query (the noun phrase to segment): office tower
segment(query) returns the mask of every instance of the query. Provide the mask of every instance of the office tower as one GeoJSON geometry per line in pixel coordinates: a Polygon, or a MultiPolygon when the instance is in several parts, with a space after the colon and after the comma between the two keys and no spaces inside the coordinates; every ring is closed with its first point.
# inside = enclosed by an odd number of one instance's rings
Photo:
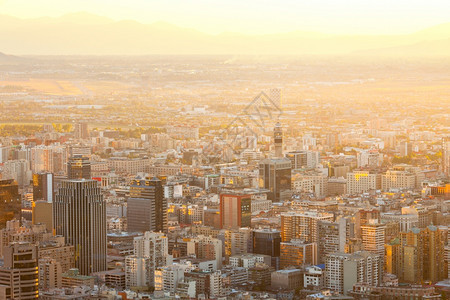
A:
{"type": "Polygon", "coordinates": [[[34,173],[33,176],[33,201],[43,200],[52,204],[54,196],[54,175],[51,173],[34,173]]]}
{"type": "Polygon", "coordinates": [[[310,211],[303,212],[287,212],[281,214],[281,238],[283,242],[288,242],[294,239],[300,239],[306,242],[313,242],[318,243],[319,235],[318,229],[318,225],[319,221],[333,221],[334,215],[330,213],[322,213],[310,211]]]}
{"type": "Polygon", "coordinates": [[[68,179],[91,179],[91,164],[88,157],[77,155],[79,156],[74,156],[69,159],[67,166],[67,173],[68,179]]]}
{"type": "Polygon", "coordinates": [[[277,230],[267,229],[255,229],[253,232],[253,253],[257,254],[261,254],[268,255],[272,257],[279,257],[280,255],[281,232],[277,230]]]}
{"type": "Polygon", "coordinates": [[[35,299],[39,298],[38,284],[39,284],[37,247],[29,243],[14,243],[2,249],[4,250],[4,264],[0,268],[0,286],[2,285],[10,287],[9,294],[6,299],[24,300],[31,299],[35,299]]]}
{"type": "Polygon", "coordinates": [[[74,129],[74,135],[76,139],[85,139],[89,138],[88,124],[86,123],[76,123],[74,129]]]}
{"type": "Polygon", "coordinates": [[[20,220],[21,210],[21,198],[19,192],[18,185],[16,181],[12,179],[6,180],[0,180],[0,229],[6,227],[6,222],[16,218],[20,220]]]}
{"type": "MultiPolygon", "coordinates": [[[[385,237],[386,225],[378,222],[378,220],[370,220],[367,224],[361,226],[361,237],[363,250],[373,253],[378,254],[382,260],[384,266],[385,242],[385,237]]],[[[380,271],[380,277],[382,274],[380,271]]]]}
{"type": "Polygon", "coordinates": [[[75,246],[76,258],[76,266],[82,275],[88,275],[92,273],[106,270],[106,207],[101,190],[98,186],[97,181],[91,180],[79,179],[62,181],[53,205],[53,211],[54,225],[56,234],[64,236],[67,244],[75,246]]]}
{"type": "Polygon", "coordinates": [[[348,173],[347,176],[347,193],[351,195],[360,194],[381,189],[381,174],[374,171],[359,170],[355,170],[348,173]]]}
{"type": "Polygon", "coordinates": [[[326,255],[338,252],[344,253],[346,244],[347,232],[347,219],[341,218],[338,222],[322,221],[318,222],[318,257],[320,263],[324,263],[326,255]]]}
{"type": "Polygon", "coordinates": [[[383,267],[380,256],[379,255],[364,251],[359,251],[351,254],[343,253],[337,253],[326,255],[325,272],[325,286],[333,291],[343,294],[347,294],[348,290],[352,290],[354,283],[365,283],[371,286],[377,286],[381,283],[380,278],[380,273],[383,267]]]}
{"type": "Polygon", "coordinates": [[[142,236],[134,237],[134,255],[128,256],[126,257],[125,266],[126,284],[127,288],[133,287],[150,286],[154,286],[154,273],[156,268],[164,266],[171,262],[171,258],[168,253],[168,238],[162,233],[148,232],[147,232],[142,236]]]}
{"type": "Polygon", "coordinates": [[[285,158],[276,158],[274,159],[268,159],[262,160],[259,164],[259,187],[269,190],[267,194],[268,199],[274,202],[278,202],[290,199],[291,195],[291,163],[289,159],[285,158]]]}
{"type": "Polygon", "coordinates": [[[130,197],[127,204],[127,212],[128,232],[143,232],[148,231],[163,232],[167,232],[167,201],[163,195],[163,188],[161,180],[156,177],[152,179],[145,179],[137,178],[130,183],[130,197]]]}
{"type": "Polygon", "coordinates": [[[53,230],[53,203],[45,202],[47,201],[36,201],[32,203],[32,223],[33,225],[40,224],[45,224],[46,228],[48,232],[52,232],[53,230]]]}
{"type": "Polygon", "coordinates": [[[243,227],[251,227],[251,195],[239,194],[220,194],[220,206],[221,228],[230,229],[235,229],[243,227]]]}
{"type": "Polygon", "coordinates": [[[187,255],[194,255],[196,258],[212,260],[215,260],[217,268],[220,269],[222,265],[222,250],[223,246],[221,240],[207,236],[199,235],[198,237],[187,239],[187,255]]]}
{"type": "Polygon", "coordinates": [[[289,159],[291,162],[291,167],[293,170],[298,169],[306,168],[307,164],[307,151],[303,150],[301,151],[292,151],[285,154],[285,157],[289,159]]]}
{"type": "Polygon", "coordinates": [[[280,247],[280,268],[283,269],[289,267],[301,267],[307,265],[314,265],[318,263],[317,256],[317,243],[307,243],[300,240],[293,239],[289,242],[281,242],[280,247]]]}
{"type": "Polygon", "coordinates": [[[274,138],[275,154],[275,158],[281,158],[283,155],[283,148],[282,150],[283,144],[283,140],[282,136],[283,136],[281,123],[277,122],[274,128],[274,138]]]}

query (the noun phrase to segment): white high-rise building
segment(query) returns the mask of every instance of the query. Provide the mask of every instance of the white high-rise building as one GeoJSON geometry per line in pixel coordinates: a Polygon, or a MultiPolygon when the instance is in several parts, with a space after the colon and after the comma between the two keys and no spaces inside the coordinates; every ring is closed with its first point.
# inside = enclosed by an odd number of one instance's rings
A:
{"type": "Polygon", "coordinates": [[[341,294],[347,294],[347,291],[352,290],[354,283],[366,283],[371,286],[376,286],[380,284],[380,273],[383,267],[381,258],[379,255],[364,251],[359,251],[351,254],[343,253],[336,253],[327,255],[325,265],[325,287],[341,294]]]}
{"type": "Polygon", "coordinates": [[[155,290],[159,291],[170,292],[176,292],[177,287],[180,282],[183,282],[185,272],[190,272],[196,268],[189,263],[181,263],[179,264],[175,264],[167,266],[161,267],[155,270],[155,290]]]}
{"type": "Polygon", "coordinates": [[[145,232],[143,236],[136,237],[134,240],[134,255],[126,257],[126,270],[125,268],[127,287],[132,286],[150,285],[153,286],[154,282],[154,273],[156,268],[164,266],[171,262],[171,257],[168,253],[168,239],[163,233],[145,232]]]}

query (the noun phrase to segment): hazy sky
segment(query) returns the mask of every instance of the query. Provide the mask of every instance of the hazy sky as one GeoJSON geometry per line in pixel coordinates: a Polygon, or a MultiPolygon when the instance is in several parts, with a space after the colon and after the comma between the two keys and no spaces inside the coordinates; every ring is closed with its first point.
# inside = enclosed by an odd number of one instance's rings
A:
{"type": "Polygon", "coordinates": [[[379,33],[384,34],[409,33],[442,23],[450,22],[450,0],[429,0],[425,1],[413,0],[220,0],[64,0],[0,0],[0,14],[7,14],[24,18],[48,16],[56,17],[69,13],[84,11],[112,18],[116,20],[133,19],[143,23],[152,23],[158,21],[164,21],[185,27],[194,28],[204,32],[217,33],[228,31],[247,33],[266,33],[285,32],[299,30],[346,34],[372,34],[379,33]]]}

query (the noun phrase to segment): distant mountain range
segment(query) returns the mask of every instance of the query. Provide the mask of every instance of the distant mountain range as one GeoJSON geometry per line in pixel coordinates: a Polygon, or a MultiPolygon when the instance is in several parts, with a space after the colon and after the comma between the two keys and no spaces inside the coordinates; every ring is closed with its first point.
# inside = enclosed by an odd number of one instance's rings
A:
{"type": "Polygon", "coordinates": [[[234,33],[226,33],[212,35],[162,22],[146,24],[128,20],[118,21],[87,13],[75,13],[56,18],[21,19],[5,15],[0,15],[0,50],[6,53],[44,55],[97,55],[102,54],[123,55],[170,54],[239,54],[328,55],[356,54],[361,55],[438,56],[450,56],[450,23],[441,24],[412,34],[396,35],[333,35],[320,33],[296,31],[278,34],[258,35],[249,35],[234,33]]]}

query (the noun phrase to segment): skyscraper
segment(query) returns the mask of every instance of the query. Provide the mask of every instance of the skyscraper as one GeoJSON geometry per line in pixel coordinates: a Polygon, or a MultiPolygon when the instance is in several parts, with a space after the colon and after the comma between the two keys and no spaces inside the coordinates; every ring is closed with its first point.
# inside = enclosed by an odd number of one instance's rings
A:
{"type": "Polygon", "coordinates": [[[91,179],[91,165],[88,157],[83,156],[79,155],[76,155],[69,159],[67,166],[67,169],[68,179],[91,179]]]}
{"type": "Polygon", "coordinates": [[[152,179],[145,179],[137,178],[131,182],[130,189],[130,198],[128,199],[127,210],[128,231],[133,232],[143,232],[148,231],[163,232],[167,232],[167,201],[164,197],[164,193],[161,180],[156,177],[152,179]]]}
{"type": "Polygon", "coordinates": [[[154,273],[156,268],[161,267],[171,262],[171,257],[168,253],[168,238],[162,233],[156,233],[147,231],[144,235],[134,238],[134,255],[127,256],[125,262],[126,284],[127,288],[139,286],[154,286],[154,273]]]}
{"type": "Polygon", "coordinates": [[[13,243],[8,246],[4,247],[4,264],[0,268],[0,286],[2,285],[10,287],[9,292],[6,296],[6,299],[15,299],[19,300],[38,299],[39,295],[38,284],[39,284],[38,267],[38,255],[37,246],[27,243],[13,243]]]}
{"type": "Polygon", "coordinates": [[[346,241],[347,221],[345,218],[341,218],[338,222],[322,221],[318,222],[318,252],[319,262],[324,263],[325,261],[326,255],[338,252],[345,252],[346,241]]]}
{"type": "Polygon", "coordinates": [[[52,203],[53,202],[54,194],[54,175],[51,173],[36,173],[34,174],[33,175],[33,199],[34,201],[43,200],[47,202],[52,203]]]}
{"type": "Polygon", "coordinates": [[[275,124],[274,131],[274,138],[275,152],[275,156],[276,158],[280,158],[283,156],[282,149],[283,144],[282,137],[282,128],[280,123],[279,122],[275,124]]]}
{"type": "Polygon", "coordinates": [[[326,255],[326,276],[325,280],[326,287],[341,294],[346,294],[348,290],[352,289],[355,283],[363,282],[371,286],[378,286],[380,282],[380,272],[383,266],[379,255],[364,251],[359,251],[351,254],[343,253],[337,253],[326,255]]]}
{"type": "Polygon", "coordinates": [[[76,123],[75,126],[74,131],[74,135],[76,139],[85,139],[89,138],[88,124],[86,123],[76,123]]]}
{"type": "Polygon", "coordinates": [[[251,227],[251,195],[229,194],[220,194],[220,206],[221,228],[232,229],[236,229],[242,227],[251,227]]]}
{"type": "Polygon", "coordinates": [[[303,240],[307,242],[313,242],[318,243],[319,235],[319,230],[318,225],[319,221],[333,221],[334,217],[332,213],[322,213],[311,211],[306,211],[304,212],[286,212],[281,214],[281,237],[283,242],[288,242],[294,239],[299,239],[303,240]]]}
{"type": "Polygon", "coordinates": [[[0,180],[0,229],[6,227],[6,222],[15,218],[20,219],[21,209],[21,200],[18,188],[18,185],[16,181],[12,179],[6,180],[0,180]]]}
{"type": "Polygon", "coordinates": [[[262,160],[259,164],[259,184],[260,188],[264,188],[269,190],[268,195],[268,199],[274,202],[282,201],[290,198],[291,194],[291,163],[289,159],[285,158],[277,158],[275,159],[268,159],[262,160]]]}
{"type": "Polygon", "coordinates": [[[92,180],[79,179],[77,180],[67,180],[62,182],[53,204],[53,215],[56,234],[64,236],[67,244],[75,246],[76,266],[82,275],[88,275],[92,273],[106,270],[106,207],[101,190],[96,181],[92,180]]]}
{"type": "Polygon", "coordinates": [[[259,187],[269,189],[268,198],[274,202],[283,201],[291,197],[291,160],[287,158],[283,157],[282,148],[282,128],[280,123],[275,124],[274,133],[275,158],[262,160],[259,164],[259,187]]]}

